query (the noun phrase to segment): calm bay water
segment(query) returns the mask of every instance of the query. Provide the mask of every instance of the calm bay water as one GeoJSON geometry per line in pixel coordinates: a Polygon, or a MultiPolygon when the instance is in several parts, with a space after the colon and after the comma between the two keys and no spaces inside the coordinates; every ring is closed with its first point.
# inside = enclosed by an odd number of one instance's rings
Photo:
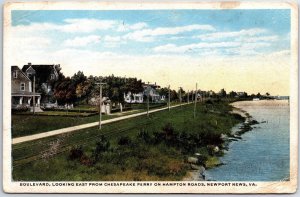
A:
{"type": "MultiPolygon", "coordinates": [[[[206,171],[206,180],[227,181],[276,181],[289,179],[289,173],[290,167],[289,163],[290,159],[289,152],[290,152],[289,143],[289,106],[287,101],[249,101],[236,103],[235,106],[246,111],[256,120],[260,122],[265,121],[268,122],[254,125],[254,129],[242,135],[242,140],[230,142],[229,150],[221,159],[222,162],[226,164],[206,171]]],[[[238,126],[232,129],[237,129],[238,126]]]]}

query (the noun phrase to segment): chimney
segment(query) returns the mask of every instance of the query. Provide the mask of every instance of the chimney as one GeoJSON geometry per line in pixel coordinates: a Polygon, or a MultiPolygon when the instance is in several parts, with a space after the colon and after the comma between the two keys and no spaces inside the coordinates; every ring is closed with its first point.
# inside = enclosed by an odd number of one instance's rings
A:
{"type": "Polygon", "coordinates": [[[30,67],[32,65],[30,61],[28,64],[30,67]]]}

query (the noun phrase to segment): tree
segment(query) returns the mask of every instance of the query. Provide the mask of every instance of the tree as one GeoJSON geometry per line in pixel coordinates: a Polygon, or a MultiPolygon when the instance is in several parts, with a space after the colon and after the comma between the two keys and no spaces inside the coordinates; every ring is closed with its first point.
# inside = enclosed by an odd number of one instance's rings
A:
{"type": "Polygon", "coordinates": [[[171,101],[178,100],[179,99],[179,95],[178,94],[175,90],[171,90],[170,93],[170,99],[171,101]]]}
{"type": "Polygon", "coordinates": [[[233,98],[238,95],[237,94],[235,91],[231,91],[229,94],[229,97],[233,98]]]}
{"type": "Polygon", "coordinates": [[[76,88],[72,82],[72,80],[68,77],[64,79],[57,84],[55,89],[54,92],[54,96],[57,100],[59,104],[66,104],[73,103],[76,99],[76,88]]]}
{"type": "Polygon", "coordinates": [[[72,83],[75,88],[75,93],[78,101],[86,100],[87,104],[92,90],[92,81],[93,81],[91,77],[87,78],[82,71],[78,71],[78,72],[74,74],[71,78],[72,83]]]}
{"type": "Polygon", "coordinates": [[[143,84],[141,80],[137,80],[137,78],[127,78],[129,79],[125,79],[124,89],[123,90],[127,92],[129,92],[129,91],[133,93],[139,93],[143,91],[143,84]]]}
{"type": "Polygon", "coordinates": [[[219,93],[220,97],[226,97],[226,93],[227,94],[225,90],[223,89],[225,88],[221,89],[219,93]]]}
{"type": "Polygon", "coordinates": [[[158,89],[159,96],[160,94],[161,96],[164,95],[167,101],[169,97],[169,88],[165,87],[164,88],[158,89]]]}
{"type": "Polygon", "coordinates": [[[261,95],[258,91],[258,94],[255,96],[259,98],[261,97],[261,95]]]}

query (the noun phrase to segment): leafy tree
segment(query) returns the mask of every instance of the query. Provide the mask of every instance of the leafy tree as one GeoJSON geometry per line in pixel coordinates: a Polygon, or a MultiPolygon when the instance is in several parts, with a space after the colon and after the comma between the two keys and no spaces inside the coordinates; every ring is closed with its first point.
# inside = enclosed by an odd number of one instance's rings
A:
{"type": "Polygon", "coordinates": [[[54,92],[54,97],[57,99],[58,103],[62,104],[66,104],[73,103],[76,99],[76,88],[72,82],[72,80],[68,77],[62,80],[57,84],[55,89],[54,92]]]}
{"type": "Polygon", "coordinates": [[[179,99],[179,95],[178,94],[175,90],[171,90],[170,93],[170,99],[171,101],[178,100],[179,99]]]}
{"type": "Polygon", "coordinates": [[[261,96],[261,94],[259,93],[257,93],[256,97],[260,98],[261,96]]]}
{"type": "Polygon", "coordinates": [[[235,91],[231,91],[229,94],[229,97],[233,98],[238,95],[237,94],[235,91]]]}
{"type": "Polygon", "coordinates": [[[226,93],[227,94],[225,90],[224,89],[224,88],[220,90],[219,95],[222,97],[226,97],[226,93]]]}

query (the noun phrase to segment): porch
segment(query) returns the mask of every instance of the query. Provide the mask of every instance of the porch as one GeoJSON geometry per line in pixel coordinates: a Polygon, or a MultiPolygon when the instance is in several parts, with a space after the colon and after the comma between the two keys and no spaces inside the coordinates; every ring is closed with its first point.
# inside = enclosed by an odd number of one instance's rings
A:
{"type": "Polygon", "coordinates": [[[20,107],[26,107],[30,108],[30,111],[33,111],[33,99],[35,99],[35,111],[43,111],[40,108],[41,95],[38,93],[37,93],[34,95],[31,93],[16,94],[12,93],[11,97],[11,101],[12,109],[16,109],[20,107]]]}

